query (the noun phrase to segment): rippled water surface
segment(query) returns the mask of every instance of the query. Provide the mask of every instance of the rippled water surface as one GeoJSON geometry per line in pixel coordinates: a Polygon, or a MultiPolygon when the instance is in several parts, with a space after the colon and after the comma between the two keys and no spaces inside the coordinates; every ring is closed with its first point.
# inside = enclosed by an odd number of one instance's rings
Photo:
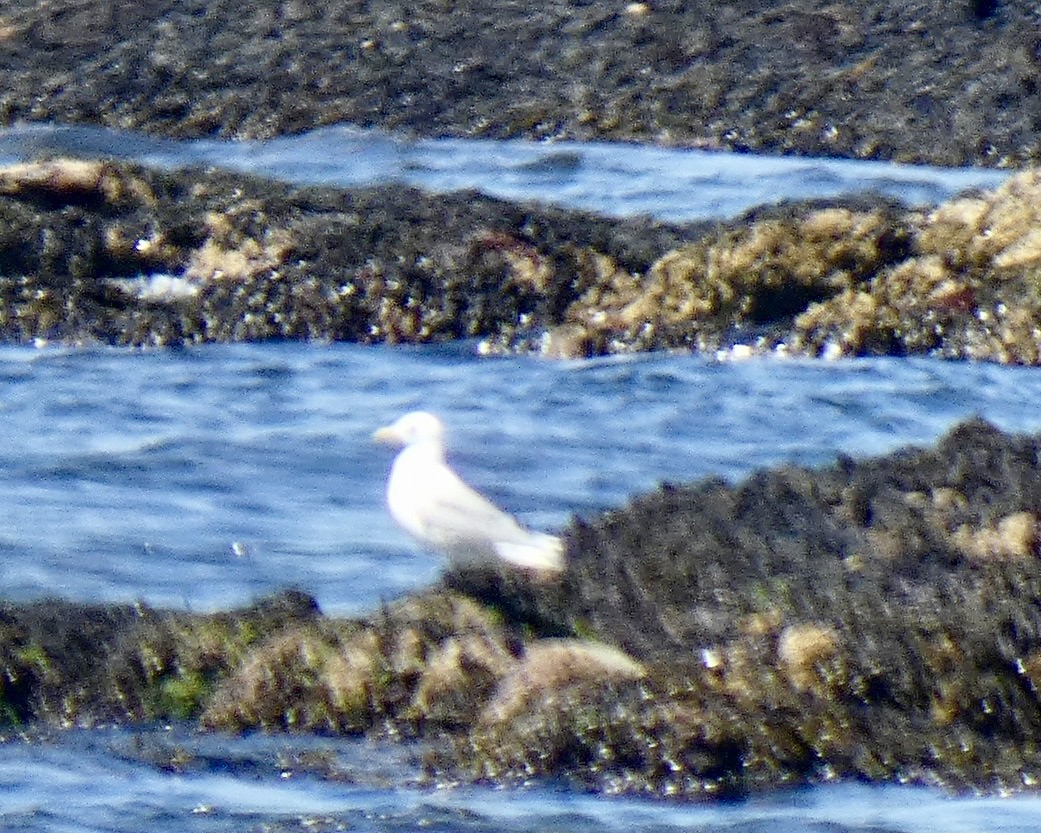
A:
{"type": "Polygon", "coordinates": [[[905,443],[931,441],[957,420],[978,413],[1008,428],[1041,428],[1041,372],[1030,369],[892,359],[830,363],[776,359],[722,363],[691,356],[655,356],[560,363],[527,358],[479,359],[464,346],[447,350],[281,344],[209,347],[167,352],[0,348],[0,463],[5,493],[0,578],[9,597],[28,598],[51,594],[83,600],[132,601],[197,610],[227,609],[291,582],[315,594],[327,613],[357,613],[433,579],[440,563],[415,549],[385,516],[382,488],[392,454],[369,440],[373,429],[418,406],[440,412],[449,426],[453,459],[468,478],[534,526],[560,529],[572,518],[613,506],[664,481],[687,481],[713,474],[735,479],[760,466],[781,462],[827,463],[838,453],[875,454],[905,443]]]}
{"type": "Polygon", "coordinates": [[[451,139],[413,140],[343,127],[324,128],[305,135],[253,142],[194,141],[177,142],[91,127],[27,125],[0,131],[0,162],[64,154],[120,157],[169,168],[212,164],[305,184],[352,186],[398,181],[438,191],[473,188],[507,199],[537,200],[619,216],[649,214],[666,220],[679,221],[732,216],[750,208],[787,199],[836,196],[853,192],[873,191],[914,204],[932,204],[969,188],[994,187],[1009,174],[980,168],[955,170],[877,162],[789,158],[605,143],[500,141],[451,139]]]}

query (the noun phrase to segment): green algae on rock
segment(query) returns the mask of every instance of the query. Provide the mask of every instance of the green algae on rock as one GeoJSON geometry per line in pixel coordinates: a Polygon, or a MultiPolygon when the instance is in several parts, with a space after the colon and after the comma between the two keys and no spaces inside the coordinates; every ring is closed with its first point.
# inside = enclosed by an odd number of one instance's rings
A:
{"type": "Polygon", "coordinates": [[[189,719],[211,729],[343,733],[423,740],[426,772],[432,781],[557,779],[607,793],[694,797],[733,795],[785,785],[846,778],[934,783],[957,789],[1030,789],[1041,776],[1041,536],[1041,436],[1009,436],[980,420],[959,425],[934,447],[811,470],[793,467],[762,471],[733,486],[717,480],[662,489],[566,529],[568,568],[557,580],[536,582],[505,567],[449,573],[442,583],[356,621],[324,618],[305,594],[290,592],[237,612],[205,615],[46,602],[0,607],[0,717],[11,726],[189,719]]]}
{"type": "Polygon", "coordinates": [[[0,603],[0,715],[14,725],[35,721],[81,725],[194,717],[211,694],[216,681],[243,660],[248,648],[266,633],[315,616],[316,607],[310,596],[289,590],[241,611],[204,615],[156,611],[143,606],[92,605],[50,600],[20,605],[0,603]]]}

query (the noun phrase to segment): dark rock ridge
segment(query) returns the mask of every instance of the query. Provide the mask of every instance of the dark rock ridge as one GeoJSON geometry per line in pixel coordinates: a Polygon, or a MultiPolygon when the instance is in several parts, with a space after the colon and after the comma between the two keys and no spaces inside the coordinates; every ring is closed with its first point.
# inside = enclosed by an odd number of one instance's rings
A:
{"type": "Polygon", "coordinates": [[[634,270],[687,239],[692,231],[644,220],[618,221],[551,208],[511,204],[471,192],[435,196],[402,186],[342,190],[303,188],[220,172],[167,173],[103,161],[56,160],[0,168],[0,337],[161,345],[199,342],[302,338],[372,342],[420,342],[478,337],[505,348],[543,330],[594,278],[601,258],[634,270]]]}
{"type": "Polygon", "coordinates": [[[617,220],[539,205],[506,203],[471,192],[437,195],[395,185],[348,190],[298,187],[240,175],[210,171],[164,172],[104,161],[62,159],[0,167],[0,339],[155,345],[274,339],[305,339],[419,343],[474,338],[482,352],[532,351],[555,357],[668,349],[816,355],[916,354],[1027,364],[1041,363],[1041,296],[1036,275],[1041,264],[1041,176],[1021,173],[994,191],[963,196],[928,210],[911,210],[876,197],[780,205],[725,223],[675,226],[640,218],[617,220]]]}
{"type": "Polygon", "coordinates": [[[342,123],[452,136],[606,139],[952,164],[1017,165],[1039,158],[1039,9],[1027,0],[936,2],[684,2],[673,0],[547,4],[489,2],[324,4],[303,0],[261,0],[246,7],[228,0],[8,1],[0,14],[0,70],[6,82],[0,97],[0,119],[90,123],[176,136],[264,137],[342,123]]]}
{"type": "Polygon", "coordinates": [[[426,773],[431,780],[560,778],[599,791],[687,797],[734,795],[781,785],[847,778],[934,783],[957,789],[1036,790],[1041,776],[1041,582],[1038,514],[1041,509],[1041,436],[1010,436],[979,420],[955,427],[936,447],[812,470],[792,467],[763,471],[734,486],[718,481],[668,486],[566,530],[569,566],[558,582],[510,572],[451,574],[440,586],[390,605],[362,621],[322,617],[305,594],[289,592],[242,611],[204,616],[131,607],[94,607],[55,602],[0,606],[0,716],[12,732],[38,726],[183,719],[214,729],[315,731],[424,739],[426,773]]]}

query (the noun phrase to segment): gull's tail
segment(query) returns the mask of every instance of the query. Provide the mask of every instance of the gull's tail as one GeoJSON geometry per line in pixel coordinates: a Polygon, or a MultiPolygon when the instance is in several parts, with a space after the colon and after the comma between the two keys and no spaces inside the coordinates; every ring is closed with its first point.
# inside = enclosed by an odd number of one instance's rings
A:
{"type": "Polygon", "coordinates": [[[494,547],[499,556],[506,561],[518,566],[529,569],[559,572],[564,569],[564,549],[562,540],[558,537],[546,534],[532,532],[526,542],[497,542],[494,547]]]}

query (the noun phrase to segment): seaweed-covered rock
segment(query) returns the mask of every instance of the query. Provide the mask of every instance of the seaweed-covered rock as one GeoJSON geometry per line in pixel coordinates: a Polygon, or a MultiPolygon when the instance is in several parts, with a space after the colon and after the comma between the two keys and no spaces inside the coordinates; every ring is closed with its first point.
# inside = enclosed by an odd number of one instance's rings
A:
{"type": "Polygon", "coordinates": [[[392,0],[350,6],[261,0],[243,16],[241,4],[227,0],[140,0],[133,2],[7,0],[2,13],[0,119],[88,122],[178,136],[267,137],[337,123],[411,130],[424,135],[607,139],[956,164],[1015,165],[1038,158],[1037,8],[1028,2],[895,3],[885,0],[821,4],[810,0],[775,2],[588,2],[555,6],[474,2],[450,7],[424,1],[404,7],[392,0]]]}
{"type": "Polygon", "coordinates": [[[936,447],[812,470],[788,467],[759,472],[736,486],[714,481],[663,488],[567,530],[568,567],[560,578],[539,581],[506,567],[454,571],[440,584],[356,621],[321,617],[309,596],[290,592],[241,611],[207,615],[45,602],[0,608],[0,721],[13,725],[188,719],[214,729],[329,732],[423,739],[426,771],[433,780],[560,778],[597,791],[688,797],[732,795],[789,784],[842,778],[925,781],[954,787],[1024,789],[1039,784],[1038,744],[1041,740],[1041,436],[1008,436],[980,420],[956,427],[936,447]]]}
{"type": "Polygon", "coordinates": [[[495,613],[461,596],[431,594],[396,604],[366,623],[318,621],[272,635],[223,681],[201,717],[206,726],[226,729],[267,728],[354,732],[382,729],[412,735],[469,726],[480,703],[489,696],[497,680],[513,670],[520,643],[495,613]]]}
{"type": "Polygon", "coordinates": [[[1029,364],[1041,363],[1041,291],[1038,287],[1040,174],[1022,173],[994,191],[957,198],[930,211],[910,210],[877,198],[788,204],[759,210],[725,224],[672,226],[644,219],[616,220],[543,206],[510,204],[468,192],[435,196],[398,185],[350,190],[300,188],[224,172],[167,173],[103,161],[55,160],[0,167],[0,338],[155,345],[286,338],[415,343],[475,338],[482,353],[528,350],[556,357],[678,348],[715,351],[741,345],[748,350],[831,356],[916,353],[1029,364]]]}
{"type": "Polygon", "coordinates": [[[498,773],[551,772],[539,750],[578,748],[570,763],[582,782],[659,793],[741,789],[806,778],[922,779],[960,786],[1000,785],[1012,788],[1037,782],[1036,746],[1041,724],[1037,663],[1041,640],[1038,526],[1041,509],[1041,439],[1008,436],[980,421],[954,429],[934,450],[900,452],[889,457],[817,470],[786,468],[758,473],[735,487],[714,480],[692,486],[670,486],[569,531],[569,570],[558,586],[529,589],[514,580],[454,575],[452,584],[540,628],[594,635],[641,660],[648,676],[622,686],[570,689],[566,718],[555,703],[540,720],[529,713],[510,729],[477,735],[477,759],[498,773]],[[740,761],[740,771],[727,769],[727,754],[740,761]],[[659,746],[636,741],[652,734],[659,746]]]}
{"type": "Polygon", "coordinates": [[[210,697],[217,680],[242,661],[249,647],[269,631],[281,629],[291,622],[305,621],[316,615],[315,601],[301,592],[287,591],[238,612],[204,615],[155,611],[143,606],[100,606],[48,600],[22,605],[0,605],[0,720],[17,725],[31,721],[79,725],[192,717],[210,697]]]}
{"type": "Polygon", "coordinates": [[[1016,175],[995,191],[961,197],[940,205],[915,221],[907,258],[879,270],[868,279],[812,306],[796,318],[791,346],[836,355],[871,353],[929,353],[950,358],[971,358],[1032,365],[1041,362],[1041,235],[1041,177],[1035,170],[1016,175]]]}
{"type": "Polygon", "coordinates": [[[758,336],[760,332],[786,333],[795,315],[819,302],[847,292],[907,256],[911,230],[901,213],[884,204],[873,208],[785,206],[745,218],[702,236],[698,241],[664,254],[642,276],[616,268],[606,270],[565,313],[566,326],[583,334],[589,352],[598,353],[682,347],[713,350],[732,340],[758,336]]]}
{"type": "Polygon", "coordinates": [[[602,256],[635,271],[687,237],[692,230],[642,220],[620,221],[555,209],[510,204],[468,192],[435,197],[400,185],[344,191],[292,186],[220,172],[167,173],[104,161],[52,160],[0,168],[0,337],[147,344],[301,338],[360,341],[417,342],[476,337],[505,347],[533,337],[595,278],[587,264],[602,256]]]}
{"type": "Polygon", "coordinates": [[[1041,175],[1032,170],[1014,176],[996,190],[959,197],[925,212],[880,203],[873,206],[792,204],[757,212],[704,234],[694,242],[666,253],[640,275],[599,262],[597,280],[564,312],[564,323],[549,329],[547,346],[595,353],[682,347],[713,351],[740,343],[751,351],[824,356],[929,354],[937,357],[1035,365],[1041,362],[1041,246],[1037,229],[1041,223],[1041,175]]]}

